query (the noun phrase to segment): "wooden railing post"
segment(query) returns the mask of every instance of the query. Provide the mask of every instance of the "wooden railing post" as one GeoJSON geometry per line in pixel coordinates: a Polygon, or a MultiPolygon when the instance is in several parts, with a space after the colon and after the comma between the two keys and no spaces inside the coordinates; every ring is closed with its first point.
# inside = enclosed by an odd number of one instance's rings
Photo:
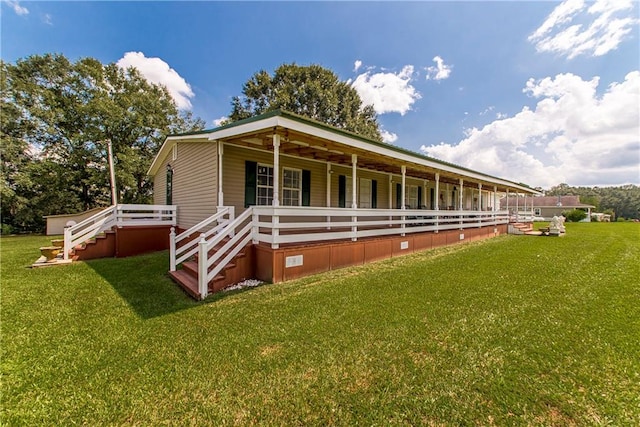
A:
{"type": "Polygon", "coordinates": [[[207,278],[208,274],[208,270],[207,266],[208,262],[208,255],[207,244],[204,233],[200,237],[199,246],[198,269],[198,287],[201,299],[205,299],[208,294],[208,282],[207,278]]]}
{"type": "Polygon", "coordinates": [[[252,243],[254,244],[258,244],[259,242],[259,229],[258,225],[259,219],[259,215],[258,215],[253,207],[248,208],[253,210],[252,211],[252,243]]]}
{"type": "Polygon", "coordinates": [[[352,226],[351,230],[353,235],[352,236],[351,240],[353,241],[357,241],[357,237],[358,227],[357,228],[358,216],[353,215],[355,216],[351,216],[352,226]]]}
{"type": "MultiPolygon", "coordinates": [[[[229,223],[234,221],[235,217],[235,207],[233,206],[229,206],[228,209],[228,219],[229,223]]],[[[235,229],[231,229],[229,235],[227,235],[231,238],[235,236],[235,229]]]]}
{"type": "Polygon", "coordinates": [[[64,228],[64,252],[63,257],[64,255],[64,260],[68,260],[69,259],[69,255],[71,248],[71,231],[69,227],[64,228]]]}
{"type": "Polygon", "coordinates": [[[275,209],[273,209],[272,216],[272,243],[271,245],[272,249],[278,249],[279,247],[279,216],[277,213],[275,209]]]}
{"type": "Polygon", "coordinates": [[[176,271],[176,238],[175,227],[171,227],[169,237],[170,242],[169,246],[170,254],[170,271],[176,271]]]}

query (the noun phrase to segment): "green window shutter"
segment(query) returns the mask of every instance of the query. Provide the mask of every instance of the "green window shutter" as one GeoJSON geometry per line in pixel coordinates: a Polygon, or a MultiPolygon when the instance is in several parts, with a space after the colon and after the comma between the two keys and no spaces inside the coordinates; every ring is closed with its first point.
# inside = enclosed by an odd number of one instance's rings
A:
{"type": "Polygon", "coordinates": [[[402,187],[400,183],[397,183],[396,186],[396,205],[398,209],[401,209],[402,207],[403,202],[402,199],[402,187]]]}
{"type": "Polygon", "coordinates": [[[373,208],[377,208],[377,180],[372,180],[371,189],[371,207],[373,208]]]}
{"type": "Polygon", "coordinates": [[[257,172],[257,162],[249,161],[245,161],[245,208],[256,204],[257,180],[256,174],[257,172]]]}
{"type": "Polygon", "coordinates": [[[169,166],[168,168],[167,166],[166,177],[166,205],[172,205],[172,198],[173,176],[173,168],[169,166]]]}
{"type": "Polygon", "coordinates": [[[338,206],[343,208],[346,207],[346,177],[343,175],[339,175],[338,180],[338,206]]]}
{"type": "Polygon", "coordinates": [[[418,188],[418,193],[417,195],[418,199],[417,204],[418,204],[417,208],[420,209],[422,208],[423,202],[423,188],[424,187],[420,186],[418,188]]]}
{"type": "Polygon", "coordinates": [[[310,192],[311,187],[310,183],[311,177],[311,172],[308,170],[302,170],[302,206],[310,206],[310,192]]]}
{"type": "Polygon", "coordinates": [[[430,190],[430,209],[433,210],[435,209],[435,191],[432,187],[430,190]]]}

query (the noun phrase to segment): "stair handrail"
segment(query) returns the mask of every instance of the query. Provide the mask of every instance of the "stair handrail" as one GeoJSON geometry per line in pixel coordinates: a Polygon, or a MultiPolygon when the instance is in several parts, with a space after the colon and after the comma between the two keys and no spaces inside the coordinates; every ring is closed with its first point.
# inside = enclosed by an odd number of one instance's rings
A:
{"type": "Polygon", "coordinates": [[[110,228],[116,224],[116,206],[114,205],[109,207],[64,230],[64,259],[68,261],[71,250],[78,244],[83,243],[94,237],[101,232],[110,228]]]}
{"type": "Polygon", "coordinates": [[[223,228],[209,239],[202,235],[198,243],[199,256],[198,257],[198,286],[201,299],[207,298],[208,290],[208,283],[253,239],[253,220],[246,222],[253,214],[253,207],[249,207],[240,215],[231,221],[225,224],[223,228]],[[230,240],[225,243],[223,247],[209,255],[209,251],[219,244],[226,236],[232,236],[230,240]],[[235,230],[244,224],[245,226],[239,231],[235,230]],[[215,264],[214,268],[209,272],[209,268],[215,264]]]}
{"type": "Polygon", "coordinates": [[[183,232],[177,235],[175,233],[175,229],[172,228],[170,235],[170,271],[176,271],[177,266],[198,252],[198,245],[199,239],[194,239],[185,243],[181,247],[177,244],[197,232],[202,230],[215,222],[219,222],[216,226],[201,234],[208,238],[212,235],[219,233],[220,231],[228,221],[220,221],[225,215],[229,215],[229,221],[233,220],[233,207],[219,207],[216,213],[205,219],[183,232]]]}

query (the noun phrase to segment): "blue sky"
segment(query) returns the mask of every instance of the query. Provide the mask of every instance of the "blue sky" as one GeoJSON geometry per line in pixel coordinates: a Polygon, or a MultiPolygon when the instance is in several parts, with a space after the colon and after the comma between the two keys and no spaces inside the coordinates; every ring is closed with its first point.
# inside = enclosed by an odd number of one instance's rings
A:
{"type": "Polygon", "coordinates": [[[231,96],[240,95],[242,84],[260,68],[271,72],[281,63],[319,64],[330,69],[357,89],[364,101],[374,105],[387,142],[494,175],[545,188],[564,182],[573,185],[601,185],[640,184],[640,63],[639,4],[630,0],[543,2],[127,2],[39,2],[2,0],[1,59],[11,62],[30,55],[59,52],[74,60],[86,56],[127,66],[136,66],[149,80],[166,84],[180,106],[203,118],[209,128],[229,113],[231,96]]]}

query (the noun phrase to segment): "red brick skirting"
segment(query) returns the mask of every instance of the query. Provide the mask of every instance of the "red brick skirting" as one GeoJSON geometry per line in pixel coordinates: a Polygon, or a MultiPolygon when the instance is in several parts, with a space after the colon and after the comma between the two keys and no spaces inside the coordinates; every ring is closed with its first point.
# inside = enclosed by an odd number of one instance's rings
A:
{"type": "Polygon", "coordinates": [[[328,242],[316,244],[276,249],[272,249],[267,245],[255,245],[255,277],[261,280],[275,283],[350,266],[362,265],[368,262],[399,256],[447,245],[493,237],[507,233],[507,225],[444,231],[437,233],[424,233],[408,234],[403,237],[372,238],[355,241],[328,242]],[[298,262],[302,256],[302,265],[286,267],[287,258],[297,257],[298,262]]]}

